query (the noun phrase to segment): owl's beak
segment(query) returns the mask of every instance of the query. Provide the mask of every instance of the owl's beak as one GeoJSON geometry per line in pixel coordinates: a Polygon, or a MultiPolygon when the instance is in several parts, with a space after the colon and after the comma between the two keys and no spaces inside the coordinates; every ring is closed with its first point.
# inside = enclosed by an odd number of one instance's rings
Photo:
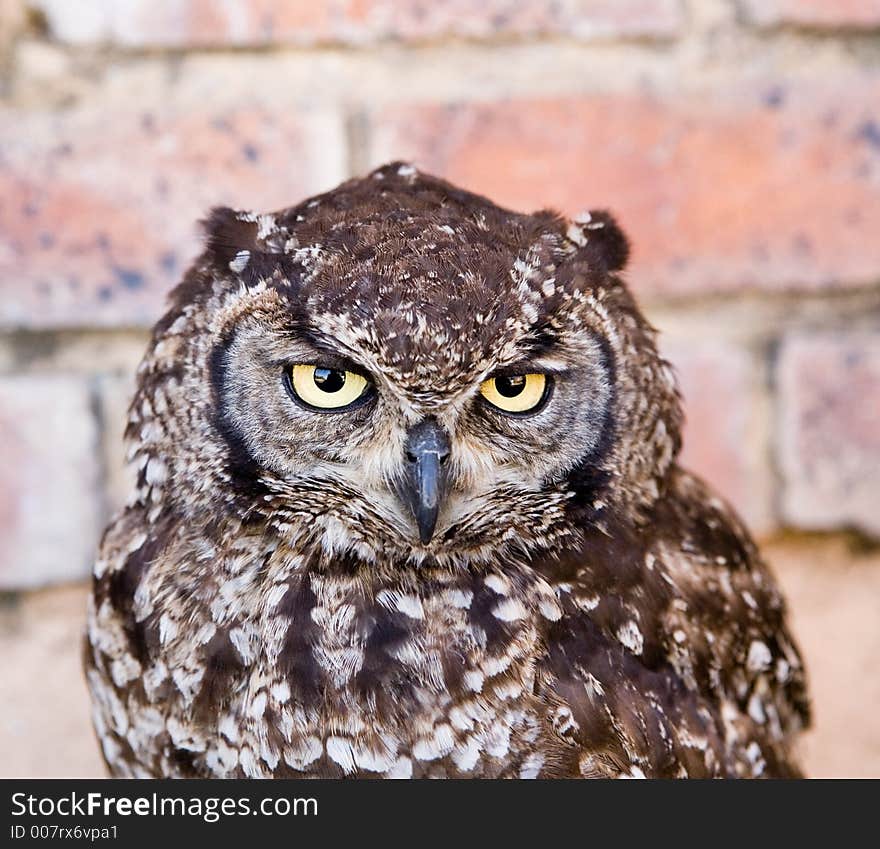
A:
{"type": "Polygon", "coordinates": [[[426,418],[409,430],[405,447],[406,473],[400,491],[401,497],[410,508],[416,520],[421,542],[426,545],[432,538],[443,498],[446,493],[448,477],[446,466],[450,451],[450,439],[444,428],[434,418],[426,418]]]}

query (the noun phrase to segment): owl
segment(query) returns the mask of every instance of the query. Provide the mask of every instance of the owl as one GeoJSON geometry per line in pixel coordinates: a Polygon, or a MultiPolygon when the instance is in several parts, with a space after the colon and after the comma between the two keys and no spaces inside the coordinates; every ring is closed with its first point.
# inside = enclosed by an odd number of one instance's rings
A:
{"type": "Polygon", "coordinates": [[[175,290],[140,366],[126,434],[137,479],[131,499],[104,534],[94,571],[85,654],[95,729],[111,774],[136,777],[770,777],[799,775],[792,749],[810,720],[803,665],[786,624],[784,601],[745,528],[727,505],[677,463],[682,416],[675,378],[622,278],[628,242],[611,215],[598,210],[570,220],[549,211],[521,215],[398,162],[283,211],[265,215],[216,208],[207,219],[204,251],[175,290]]]}

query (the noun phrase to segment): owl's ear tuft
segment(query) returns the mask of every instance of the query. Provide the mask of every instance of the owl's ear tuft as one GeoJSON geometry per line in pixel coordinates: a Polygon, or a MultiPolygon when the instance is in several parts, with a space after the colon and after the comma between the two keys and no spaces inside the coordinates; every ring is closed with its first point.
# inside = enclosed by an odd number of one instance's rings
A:
{"type": "Polygon", "coordinates": [[[258,232],[258,225],[251,214],[234,210],[227,207],[218,207],[213,209],[201,223],[205,236],[207,249],[215,265],[226,269],[241,252],[251,252],[257,249],[256,243],[258,232]]]}
{"type": "Polygon", "coordinates": [[[567,234],[569,239],[579,246],[579,251],[591,265],[603,267],[608,272],[620,271],[626,266],[630,253],[629,241],[620,226],[611,214],[604,210],[591,210],[576,216],[571,222],[567,234]]]}

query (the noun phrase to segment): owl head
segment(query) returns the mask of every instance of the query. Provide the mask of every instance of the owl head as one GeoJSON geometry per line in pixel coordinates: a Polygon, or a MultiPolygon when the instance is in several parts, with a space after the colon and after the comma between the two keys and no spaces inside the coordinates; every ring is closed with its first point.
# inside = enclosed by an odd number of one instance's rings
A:
{"type": "Polygon", "coordinates": [[[172,295],[172,308],[159,323],[141,369],[127,433],[139,474],[137,498],[156,515],[171,514],[193,525],[223,517],[311,542],[323,552],[374,561],[388,555],[411,562],[478,560],[503,548],[525,552],[552,545],[558,535],[601,528],[616,513],[645,517],[661,492],[679,446],[680,405],[670,368],[658,355],[650,330],[618,275],[627,261],[627,240],[609,214],[595,211],[569,220],[551,212],[518,214],[396,162],[284,211],[262,215],[217,208],[206,221],[206,249],[172,295]]]}

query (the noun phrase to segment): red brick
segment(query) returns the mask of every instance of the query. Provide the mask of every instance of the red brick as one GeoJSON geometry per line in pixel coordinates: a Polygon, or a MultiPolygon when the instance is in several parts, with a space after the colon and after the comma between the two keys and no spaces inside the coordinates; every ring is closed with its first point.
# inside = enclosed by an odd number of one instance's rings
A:
{"type": "Polygon", "coordinates": [[[759,389],[762,377],[759,365],[748,350],[735,343],[722,340],[691,340],[681,337],[661,338],[662,351],[675,367],[683,397],[686,420],[681,461],[684,466],[702,477],[733,505],[756,533],[765,533],[773,528],[771,480],[769,472],[759,389]]]}
{"type": "Polygon", "coordinates": [[[880,277],[880,95],[880,76],[847,76],[813,81],[746,83],[692,93],[606,93],[567,99],[478,103],[397,105],[376,113],[372,160],[404,157],[515,208],[556,207],[571,213],[589,206],[615,210],[634,243],[633,282],[642,293],[679,295],[760,287],[771,289],[872,284],[880,277]]]}
{"type": "Polygon", "coordinates": [[[87,381],[79,377],[37,375],[0,377],[0,536],[0,589],[21,588],[83,578],[89,571],[99,530],[100,508],[96,428],[90,405],[87,381]]]}
{"type": "Polygon", "coordinates": [[[149,78],[124,79],[81,104],[63,111],[0,109],[0,324],[34,326],[150,324],[159,316],[166,291],[178,279],[199,245],[196,223],[210,207],[219,204],[264,210],[286,206],[317,190],[331,187],[345,175],[341,121],[334,114],[303,110],[286,90],[251,84],[246,72],[238,84],[229,76],[208,71],[194,80],[186,76],[175,84],[149,78]]]}
{"type": "Polygon", "coordinates": [[[757,25],[770,27],[789,24],[810,28],[836,30],[843,29],[867,29],[880,27],[880,0],[745,0],[744,4],[748,19],[757,25]]]}
{"type": "Polygon", "coordinates": [[[822,529],[850,525],[880,537],[880,331],[854,331],[844,332],[825,332],[814,335],[791,335],[781,347],[778,370],[780,416],[777,442],[784,487],[783,507],[786,519],[794,525],[822,529]]]}
{"type": "Polygon", "coordinates": [[[82,647],[89,587],[84,584],[25,594],[0,608],[0,653],[4,657],[2,703],[0,707],[0,733],[4,741],[3,759],[0,763],[0,777],[107,777],[90,719],[90,700],[82,670],[82,647]]]}
{"type": "Polygon", "coordinates": [[[789,623],[804,658],[809,677],[809,690],[814,723],[803,741],[798,743],[798,756],[808,778],[875,778],[880,775],[880,735],[875,712],[865,707],[880,703],[880,551],[854,551],[840,538],[818,538],[812,535],[799,539],[785,539],[763,547],[763,553],[780,582],[789,612],[789,623]]]}
{"type": "Polygon", "coordinates": [[[621,36],[667,37],[675,33],[682,23],[680,0],[546,0],[524,3],[519,0],[492,0],[476,3],[471,0],[301,0],[279,3],[269,0],[131,0],[125,3],[96,4],[58,0],[31,0],[32,5],[44,11],[52,36],[67,42],[84,43],[107,41],[126,46],[184,47],[188,46],[334,43],[357,44],[391,39],[421,41],[451,37],[486,39],[496,36],[511,37],[559,35],[581,39],[621,36]]]}

